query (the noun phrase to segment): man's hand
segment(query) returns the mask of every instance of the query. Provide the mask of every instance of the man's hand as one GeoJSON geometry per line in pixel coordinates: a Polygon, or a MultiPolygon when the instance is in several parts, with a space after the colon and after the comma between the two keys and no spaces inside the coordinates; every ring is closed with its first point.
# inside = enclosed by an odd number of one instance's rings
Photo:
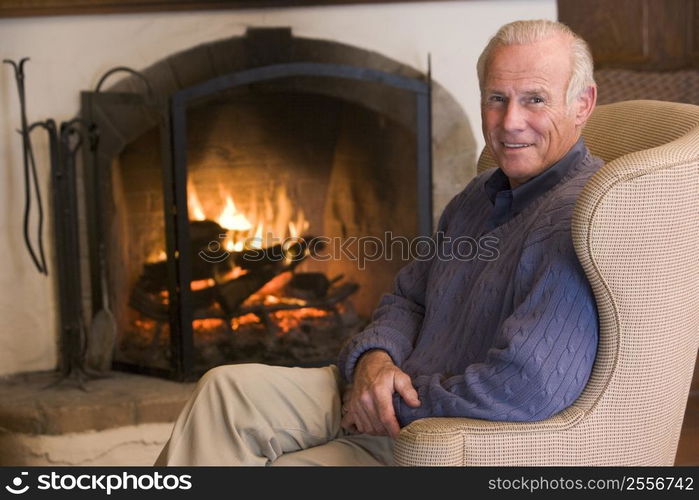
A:
{"type": "Polygon", "coordinates": [[[420,405],[417,392],[412,384],[410,376],[398,368],[393,362],[390,356],[383,350],[372,350],[362,355],[355,368],[353,383],[343,396],[343,417],[340,425],[347,430],[374,435],[388,435],[394,438],[398,435],[400,427],[396,417],[393,405],[393,394],[397,391],[409,406],[416,407],[420,405]]]}

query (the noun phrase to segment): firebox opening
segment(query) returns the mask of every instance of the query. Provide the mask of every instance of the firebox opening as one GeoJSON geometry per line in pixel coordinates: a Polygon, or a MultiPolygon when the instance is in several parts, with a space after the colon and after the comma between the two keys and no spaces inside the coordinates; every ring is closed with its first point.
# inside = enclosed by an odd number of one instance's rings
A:
{"type": "MultiPolygon", "coordinates": [[[[265,88],[242,88],[196,103],[187,110],[187,205],[192,243],[192,287],[195,369],[200,372],[222,363],[257,362],[286,365],[315,365],[333,362],[344,339],[365,325],[381,295],[389,290],[395,274],[408,261],[403,252],[385,248],[377,256],[375,245],[369,260],[363,242],[369,237],[382,241],[392,237],[411,238],[418,235],[417,219],[415,131],[381,112],[326,93],[265,88]],[[324,247],[315,255],[306,247],[312,237],[323,238],[324,247]],[[262,257],[248,261],[242,259],[244,251],[262,257]]],[[[112,166],[112,205],[108,213],[109,274],[113,292],[112,305],[120,324],[114,360],[118,362],[167,369],[171,362],[162,158],[160,131],[154,128],[126,146],[112,166]]]]}

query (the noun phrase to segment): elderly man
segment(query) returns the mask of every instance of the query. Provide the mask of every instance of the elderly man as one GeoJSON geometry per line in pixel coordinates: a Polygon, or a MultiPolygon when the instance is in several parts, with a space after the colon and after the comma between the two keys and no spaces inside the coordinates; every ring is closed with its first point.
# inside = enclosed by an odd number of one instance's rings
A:
{"type": "Polygon", "coordinates": [[[579,191],[603,162],[589,154],[581,138],[581,131],[596,103],[591,57],[586,43],[561,24],[549,21],[520,21],[503,26],[485,48],[478,62],[484,139],[499,168],[480,174],[446,206],[437,230],[447,242],[460,236],[487,237],[497,240],[497,259],[464,260],[445,258],[411,262],[398,273],[393,292],[383,297],[369,326],[344,344],[337,367],[292,368],[247,364],[218,367],[205,374],[176,423],[172,435],[155,465],[219,464],[272,465],[392,465],[392,441],[402,427],[415,419],[432,416],[463,416],[493,420],[528,421],[544,419],[566,408],[577,398],[587,382],[597,349],[598,321],[592,293],[574,253],[570,232],[571,212],[579,191]]]}

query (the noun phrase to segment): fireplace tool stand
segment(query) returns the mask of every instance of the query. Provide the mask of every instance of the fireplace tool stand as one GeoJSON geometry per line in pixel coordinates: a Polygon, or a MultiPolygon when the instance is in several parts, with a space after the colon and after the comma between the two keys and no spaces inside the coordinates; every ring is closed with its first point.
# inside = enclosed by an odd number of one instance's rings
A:
{"type": "Polygon", "coordinates": [[[78,226],[78,208],[76,186],[76,154],[87,138],[92,149],[96,148],[97,138],[96,130],[78,119],[62,122],[58,128],[53,118],[28,124],[26,117],[26,104],[24,88],[24,64],[30,59],[24,58],[17,63],[10,60],[3,61],[13,67],[18,87],[21,115],[21,126],[26,194],[24,221],[24,239],[32,260],[41,274],[49,275],[43,248],[43,211],[31,137],[31,132],[38,128],[44,129],[48,135],[50,151],[50,179],[54,218],[54,236],[58,286],[57,293],[59,305],[61,327],[59,336],[60,354],[58,378],[45,388],[52,387],[63,382],[71,382],[86,391],[85,381],[94,378],[101,378],[105,376],[86,366],[85,355],[87,336],[81,299],[80,252],[78,226]],[[34,188],[39,213],[37,230],[39,251],[35,251],[29,237],[28,223],[31,206],[32,183],[34,188]]]}

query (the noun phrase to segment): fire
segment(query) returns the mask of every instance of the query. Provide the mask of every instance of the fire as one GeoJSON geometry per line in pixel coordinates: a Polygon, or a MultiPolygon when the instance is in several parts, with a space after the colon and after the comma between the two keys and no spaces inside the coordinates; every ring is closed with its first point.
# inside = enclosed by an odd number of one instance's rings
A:
{"type": "Polygon", "coordinates": [[[216,318],[207,318],[205,319],[197,319],[193,320],[193,328],[197,331],[204,331],[221,327],[224,320],[216,318]]]}
{"type": "Polygon", "coordinates": [[[166,260],[167,260],[167,255],[164,250],[156,250],[150,253],[146,259],[147,264],[148,263],[153,263],[162,262],[166,260]]]}
{"type": "MultiPolygon", "coordinates": [[[[302,322],[319,318],[323,318],[328,316],[332,313],[327,310],[310,307],[304,307],[297,309],[275,311],[269,314],[270,321],[275,324],[277,330],[276,335],[282,336],[295,329],[299,328],[302,322]]],[[[231,318],[231,329],[234,331],[238,330],[247,325],[259,324],[261,321],[258,315],[251,313],[231,318]]],[[[220,326],[218,325],[200,323],[194,327],[196,332],[206,334],[206,327],[220,326]],[[203,330],[196,328],[196,326],[203,327],[203,330]]],[[[270,296],[265,297],[265,303],[269,305],[270,296]]]]}
{"type": "Polygon", "coordinates": [[[254,237],[249,242],[250,248],[258,249],[262,249],[264,240],[263,235],[263,224],[259,223],[257,226],[254,237]]]}
{"type": "Polygon", "coordinates": [[[247,314],[231,319],[231,326],[233,330],[238,330],[242,326],[249,324],[260,323],[260,320],[258,316],[252,313],[247,314]]]}
{"type": "Polygon", "coordinates": [[[322,318],[327,316],[331,313],[329,311],[317,308],[306,307],[298,309],[277,311],[271,314],[279,329],[278,336],[283,335],[294,329],[298,328],[303,321],[312,318],[322,318]]]}
{"type": "Polygon", "coordinates": [[[239,212],[238,211],[232,197],[229,193],[226,197],[226,201],[223,210],[216,221],[223,227],[231,231],[248,231],[251,229],[252,225],[245,215],[239,212]]]}
{"type": "MultiPolygon", "coordinates": [[[[223,247],[230,252],[239,252],[245,249],[263,249],[303,236],[310,226],[301,209],[295,206],[285,186],[272,187],[253,194],[243,190],[236,192],[219,184],[217,195],[200,196],[204,191],[198,188],[191,175],[187,183],[188,216],[191,221],[215,221],[226,231],[223,247]]],[[[289,271],[275,277],[246,299],[242,307],[259,306],[271,308],[266,314],[280,336],[300,326],[303,320],[328,316],[328,311],[307,306],[307,301],[284,295],[284,288],[292,277],[289,271]],[[290,309],[274,310],[277,306],[290,309]]],[[[225,320],[216,318],[194,320],[193,327],[197,334],[205,337],[225,326],[225,320]]],[[[249,313],[230,318],[230,328],[235,331],[248,325],[262,324],[262,318],[257,314],[249,313]]],[[[196,292],[216,286],[216,280],[209,278],[191,282],[191,290],[196,292]]],[[[216,277],[221,282],[229,282],[249,272],[235,266],[226,276],[216,277]]],[[[149,255],[148,262],[163,262],[167,256],[163,250],[155,250],[149,255]]],[[[168,292],[164,289],[158,297],[164,305],[168,303],[168,292]]]]}
{"type": "Polygon", "coordinates": [[[292,273],[288,271],[276,276],[269,281],[261,288],[255,292],[255,295],[264,297],[267,296],[272,297],[276,295],[281,295],[284,287],[288,284],[292,277],[292,273]]]}
{"type": "MultiPolygon", "coordinates": [[[[310,225],[302,209],[295,209],[284,188],[277,188],[273,203],[269,197],[263,201],[257,201],[246,214],[238,209],[233,194],[219,184],[218,189],[224,201],[222,208],[210,207],[206,211],[191,176],[187,183],[188,215],[190,220],[195,221],[213,220],[227,231],[222,245],[229,252],[239,252],[245,249],[262,249],[303,235],[310,225]],[[218,212],[218,217],[210,218],[207,214],[218,212]]],[[[163,249],[155,249],[146,258],[147,263],[164,262],[168,257],[163,249]]]]}
{"type": "Polygon", "coordinates": [[[188,204],[189,212],[188,212],[190,220],[202,221],[207,219],[193,183],[190,178],[187,183],[187,190],[188,204]]]}
{"type": "Polygon", "coordinates": [[[205,279],[203,280],[196,280],[191,282],[191,290],[194,291],[202,290],[208,288],[209,288],[215,285],[215,281],[212,279],[205,279]]]}
{"type": "MultiPolygon", "coordinates": [[[[191,281],[190,287],[192,291],[203,290],[212,287],[216,285],[216,281],[210,277],[209,279],[195,280],[191,281]]],[[[221,276],[220,280],[223,282],[229,281],[237,278],[247,273],[248,271],[237,266],[232,268],[229,272],[221,276]]]]}
{"type": "Polygon", "coordinates": [[[281,242],[288,238],[297,238],[310,227],[302,210],[295,207],[288,195],[286,188],[282,186],[274,190],[274,195],[248,200],[247,209],[241,210],[235,199],[235,193],[219,183],[218,191],[223,202],[222,207],[208,206],[208,210],[204,209],[191,177],[187,184],[189,215],[190,220],[206,220],[207,218],[216,222],[228,232],[223,245],[230,252],[238,252],[246,248],[261,249],[281,242]]]}

